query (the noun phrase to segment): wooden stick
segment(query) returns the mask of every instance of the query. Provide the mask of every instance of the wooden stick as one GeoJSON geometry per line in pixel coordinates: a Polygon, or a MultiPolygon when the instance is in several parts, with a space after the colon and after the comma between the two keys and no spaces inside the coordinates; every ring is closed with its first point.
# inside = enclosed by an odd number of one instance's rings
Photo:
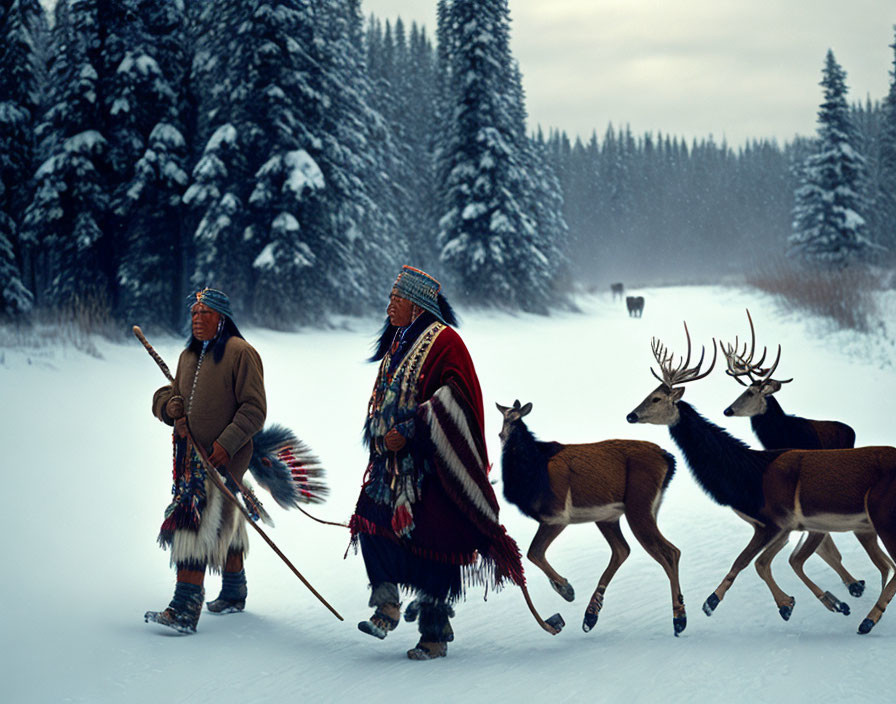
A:
{"type": "MultiPolygon", "coordinates": [[[[187,441],[196,450],[209,477],[215,485],[237,508],[244,515],[248,522],[262,537],[274,551],[302,582],[340,621],[345,620],[314,588],[251,517],[240,502],[226,486],[218,469],[209,462],[207,454],[204,448],[195,442],[188,426],[187,429],[187,441]]],[[[132,331],[158,365],[166,377],[172,382],[174,381],[169,368],[145,337],[141,329],[135,325],[132,331]]]]}

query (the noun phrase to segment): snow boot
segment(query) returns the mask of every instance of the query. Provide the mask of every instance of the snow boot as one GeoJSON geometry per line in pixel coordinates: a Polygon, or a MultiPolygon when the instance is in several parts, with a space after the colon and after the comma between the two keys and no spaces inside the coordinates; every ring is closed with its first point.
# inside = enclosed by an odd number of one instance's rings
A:
{"type": "Polygon", "coordinates": [[[195,634],[204,598],[204,588],[200,585],[177,581],[174,595],[168,607],[162,612],[149,611],[145,613],[145,623],[153,622],[173,629],[184,634],[195,634]]]}
{"type": "Polygon", "coordinates": [[[448,618],[455,615],[450,605],[444,602],[422,597],[413,602],[406,611],[406,620],[412,620],[419,617],[418,626],[421,638],[415,647],[407,651],[407,658],[414,660],[429,660],[447,656],[447,643],[453,641],[454,635],[448,618]]]}
{"type": "Polygon", "coordinates": [[[207,607],[210,612],[220,614],[226,614],[244,611],[247,594],[247,584],[244,568],[238,572],[224,572],[222,576],[222,588],[216,600],[207,602],[207,607]]]}
{"type": "Polygon", "coordinates": [[[391,604],[387,603],[377,607],[373,615],[367,620],[358,623],[358,629],[363,632],[380,639],[384,639],[388,633],[396,628],[399,622],[400,610],[400,605],[396,603],[391,604]]]}
{"type": "Polygon", "coordinates": [[[430,660],[442,657],[446,657],[447,653],[447,642],[426,642],[421,640],[415,647],[407,651],[407,657],[412,660],[430,660]]]}
{"type": "Polygon", "coordinates": [[[357,628],[363,632],[383,640],[388,633],[397,627],[400,617],[400,600],[397,585],[389,582],[382,582],[372,591],[369,601],[369,606],[376,608],[375,613],[366,621],[359,622],[357,628]]]}

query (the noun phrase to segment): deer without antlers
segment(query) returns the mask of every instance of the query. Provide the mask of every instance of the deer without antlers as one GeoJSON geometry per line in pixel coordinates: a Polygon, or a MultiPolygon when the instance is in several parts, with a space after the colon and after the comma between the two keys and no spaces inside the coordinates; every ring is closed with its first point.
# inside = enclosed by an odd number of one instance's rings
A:
{"type": "MultiPolygon", "coordinates": [[[[754,361],[756,346],[755,328],[749,310],[746,310],[751,334],[749,350],[745,341],[742,350],[736,337],[734,344],[720,345],[727,362],[726,373],[747,389],[724,411],[724,415],[750,417],[752,429],[765,449],[789,448],[798,449],[845,449],[854,447],[855,431],[843,422],[813,420],[786,414],[772,395],[793,379],[777,380],[772,377],[781,359],[781,347],[779,343],[775,360],[770,367],[762,368],[768,350],[764,347],[760,360],[754,361]],[[749,378],[750,384],[745,383],[741,377],[749,378]]],[[[800,578],[830,610],[835,610],[836,605],[830,601],[829,592],[823,592],[804,574],[803,565],[812,553],[812,546],[817,545],[815,552],[837,572],[853,597],[860,597],[864,591],[864,580],[856,580],[842,564],[842,557],[829,535],[819,536],[810,533],[795,549],[789,560],[791,565],[800,578]]],[[[856,535],[880,572],[883,586],[896,567],[879,546],[877,540],[869,541],[861,534],[856,535]]],[[[850,609],[841,603],[839,611],[848,614],[850,609]]]]}
{"type": "Polygon", "coordinates": [[[570,523],[594,522],[609,544],[612,552],[611,558],[590,600],[583,619],[583,630],[590,631],[596,624],[606,588],[620,566],[630,554],[630,549],[620,529],[619,518],[625,515],[632,532],[645,549],[664,569],[671,583],[674,633],[677,637],[686,627],[686,614],[678,576],[679,550],[662,535],[656,523],[656,515],[664,493],[674,473],[675,459],[655,443],[633,440],[610,440],[587,444],[565,444],[537,441],[521,419],[533,409],[531,402],[521,406],[517,400],[511,408],[496,404],[504,419],[500,436],[502,443],[502,474],[505,498],[540,524],[528,551],[528,558],[546,574],[553,588],[568,602],[574,599],[574,589],[547,561],[545,554],[551,544],[570,523]]]}
{"type": "MultiPolygon", "coordinates": [[[[870,541],[879,536],[891,557],[896,554],[896,447],[883,447],[831,450],[753,450],[701,416],[681,399],[684,389],[679,385],[706,377],[716,362],[715,340],[712,366],[703,375],[699,371],[704,355],[695,368],[689,368],[690,338],[685,324],[688,346],[687,358],[678,366],[672,366],[672,357],[658,341],[653,342],[654,355],[662,372],[661,384],[628,417],[628,421],[669,425],[670,433],[683,452],[696,481],[719,503],[729,506],[754,527],[754,535],[719,586],[704,603],[704,613],[712,614],[739,573],[758,555],[756,569],[771,590],[783,618],[789,618],[794,602],[773,580],[770,563],[793,530],[807,530],[821,534],[834,531],[853,531],[870,541]]],[[[896,591],[896,575],[885,584],[876,603],[859,627],[859,633],[868,633],[878,621],[896,591]]]]}

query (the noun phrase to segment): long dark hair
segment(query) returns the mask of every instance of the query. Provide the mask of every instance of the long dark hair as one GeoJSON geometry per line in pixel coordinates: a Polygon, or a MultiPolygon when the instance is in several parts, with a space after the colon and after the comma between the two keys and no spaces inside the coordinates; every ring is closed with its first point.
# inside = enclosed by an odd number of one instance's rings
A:
{"type": "MultiPolygon", "coordinates": [[[[382,360],[389,348],[399,327],[391,324],[388,315],[373,346],[374,351],[372,355],[367,361],[374,362],[382,360]]],[[[452,327],[459,327],[459,320],[453,308],[441,293],[437,300],[441,316],[443,321],[452,327]]],[[[425,311],[424,315],[428,314],[435,321],[435,317],[431,312],[425,311]]]]}
{"type": "MultiPolygon", "coordinates": [[[[219,363],[223,357],[227,342],[230,338],[234,337],[244,339],[234,322],[228,317],[222,314],[223,325],[220,333],[212,340],[211,350],[213,354],[215,363],[219,363]]],[[[203,342],[197,339],[191,333],[186,344],[186,348],[198,355],[202,353],[203,342]]]]}

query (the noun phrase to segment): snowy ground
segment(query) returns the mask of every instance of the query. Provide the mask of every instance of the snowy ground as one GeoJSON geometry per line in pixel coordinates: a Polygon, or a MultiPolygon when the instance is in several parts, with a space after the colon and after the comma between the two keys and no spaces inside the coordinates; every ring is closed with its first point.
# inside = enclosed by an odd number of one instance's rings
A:
{"type": "MultiPolygon", "coordinates": [[[[787,412],[847,421],[857,430],[858,444],[892,444],[896,377],[891,340],[830,332],[823,322],[779,313],[770,300],[751,292],[717,288],[648,289],[643,319],[632,319],[607,295],[582,300],[583,312],[548,318],[470,312],[460,330],[476,362],[486,402],[487,434],[495,477],[500,477],[499,416],[493,403],[534,402],[528,425],[541,439],[576,442],[618,437],[653,440],[676,454],[680,463],[658,521],[665,535],[682,550],[681,579],[690,617],[686,632],[673,638],[668,580],[623,527],[633,552],[612,583],[596,630],[584,634],[580,627],[586,601],[609,557],[609,549],[593,526],[573,526],[556,541],[548,558],[577,588],[578,599],[569,605],[551,590],[543,574],[526,562],[532,598],[543,617],[561,611],[568,627],[555,638],[538,629],[516,588],[487,595],[475,588],[458,610],[448,658],[430,663],[408,662],[403,652],[417,641],[414,625],[404,623],[382,643],[357,631],[354,624],[368,616],[366,579],[359,554],[343,559],[348,533],[267,504],[278,523],[268,534],[345,618],[341,623],[312,596],[252,530],[247,613],[222,617],[203,614],[197,636],[179,637],[142,622],[143,611],[166,607],[174,586],[166,555],[153,542],[170,492],[169,432],[150,415],[150,394],[165,380],[139,344],[98,343],[102,360],[67,349],[0,350],[6,468],[0,527],[8,543],[0,595],[0,674],[4,702],[366,702],[405,701],[678,702],[883,701],[892,686],[891,668],[896,647],[896,614],[888,613],[869,636],[856,636],[856,628],[878,595],[878,575],[851,534],[835,537],[848,569],[869,582],[865,597],[853,599],[818,557],[806,563],[810,576],[852,606],[849,618],[826,611],[792,573],[783,554],[774,562],[777,580],[797,601],[792,619],[782,622],[766,587],[751,568],[744,572],[711,619],[699,610],[752,533],[745,523],[701,494],[665,428],[627,425],[625,417],[654,386],[649,339],[656,334],[676,353],[683,351],[682,318],[687,318],[695,345],[746,332],[745,306],[750,306],[761,344],[784,346],[778,376],[796,378],[778,396],[787,412]]],[[[359,433],[375,368],[363,362],[379,321],[350,321],[343,330],[286,334],[257,330],[244,331],[264,359],[271,420],[289,425],[319,453],[326,465],[333,496],[314,513],[336,521],[349,517],[365,463],[359,433]]],[[[748,421],[720,414],[741,388],[719,370],[689,387],[684,397],[713,420],[752,443],[748,421]]],[[[524,551],[537,526],[501,498],[503,520],[524,551]]],[[[174,366],[181,341],[157,339],[156,348],[174,366]]],[[[220,582],[211,577],[206,588],[214,598],[220,582]]]]}

